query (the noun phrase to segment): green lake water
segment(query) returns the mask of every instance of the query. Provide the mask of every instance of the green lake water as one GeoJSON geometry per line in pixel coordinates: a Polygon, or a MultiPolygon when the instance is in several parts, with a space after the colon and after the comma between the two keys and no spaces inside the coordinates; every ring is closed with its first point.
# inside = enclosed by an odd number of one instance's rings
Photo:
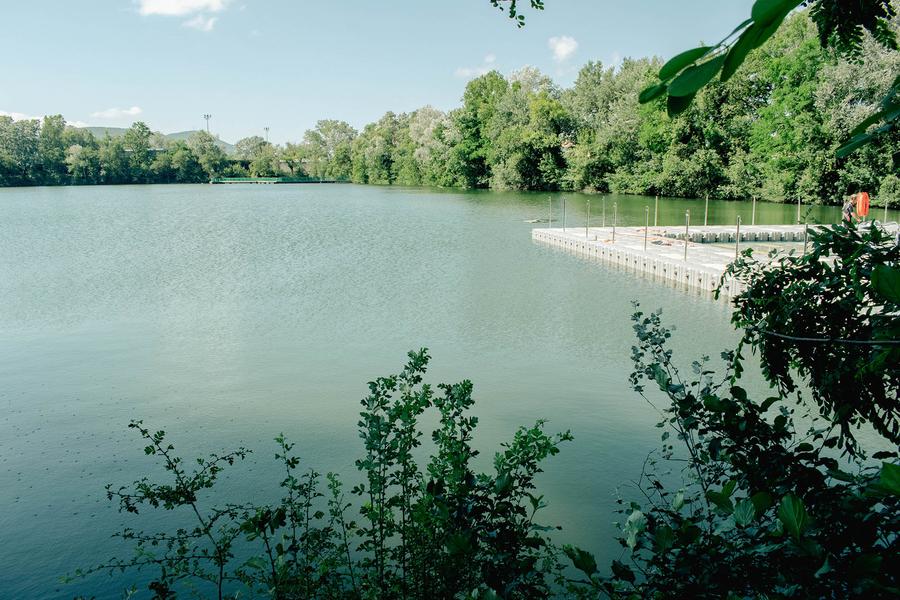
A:
{"type": "MultiPolygon", "coordinates": [[[[547,218],[548,194],[446,191],[343,185],[197,186],[0,189],[0,594],[1,598],[70,598],[77,593],[116,598],[128,579],[96,578],[62,587],[57,577],[123,551],[110,534],[123,525],[152,529],[161,524],[153,514],[139,519],[119,515],[104,497],[105,483],[126,484],[152,471],[139,441],[126,426],[131,418],[166,432],[187,457],[244,444],[256,451],[251,460],[233,468],[223,482],[223,496],[267,498],[278,482],[272,438],[281,431],[296,441],[305,465],[355,478],[354,459],[362,454],[355,423],[368,380],[400,370],[408,350],[428,346],[433,357],[429,381],[474,380],[479,421],[476,439],[485,468],[499,443],[511,437],[516,427],[546,417],[551,430],[571,429],[576,439],[548,462],[539,484],[550,505],[540,520],[564,527],[558,538],[592,549],[603,563],[620,555],[613,541],[615,498],[638,496],[630,483],[659,439],[654,410],[629,391],[632,299],[664,311],[665,320],[678,326],[674,344],[685,365],[704,352],[714,356],[735,343],[727,305],[558,252],[531,242],[529,221],[547,218]]],[[[621,225],[642,225],[647,197],[608,196],[607,212],[616,201],[621,225]]],[[[660,199],[659,223],[682,223],[687,208],[702,221],[703,201],[660,199]]],[[[584,224],[586,199],[591,198],[593,223],[601,223],[602,197],[567,194],[567,223],[584,224]]],[[[738,212],[750,223],[749,203],[710,202],[709,223],[733,223],[738,212]]],[[[793,222],[797,207],[759,203],[757,224],[793,222]]],[[[809,221],[836,221],[838,207],[812,209],[809,221]]],[[[560,195],[552,196],[559,220],[560,195]]]]}

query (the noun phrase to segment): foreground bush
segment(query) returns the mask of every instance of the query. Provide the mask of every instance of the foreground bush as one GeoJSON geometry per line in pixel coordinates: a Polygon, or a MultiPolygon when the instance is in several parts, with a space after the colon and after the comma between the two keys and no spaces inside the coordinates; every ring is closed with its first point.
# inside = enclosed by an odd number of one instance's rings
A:
{"type": "Polygon", "coordinates": [[[143,478],[129,486],[107,489],[109,499],[118,501],[120,510],[136,514],[148,508],[187,512],[196,521],[193,528],[152,534],[127,529],[118,536],[135,543],[133,558],[112,560],[76,575],[102,571],[153,570],[150,588],[155,599],[174,598],[178,589],[212,597],[333,598],[431,598],[476,597],[533,598],[550,595],[550,575],[558,571],[554,551],[544,533],[550,529],[534,522],[535,515],[544,505],[540,496],[534,496],[534,479],[544,459],[559,452],[558,445],[571,439],[569,432],[547,436],[540,421],[530,428],[521,428],[495,456],[493,474],[476,474],[469,463],[478,454],[470,445],[477,418],[467,414],[473,403],[471,382],[437,386],[437,390],[422,382],[430,356],[423,350],[409,353],[409,361],[400,374],[371,381],[358,426],[365,454],[356,462],[366,481],[349,491],[358,501],[355,511],[337,475],[300,469],[300,459],[292,454],[293,445],[280,435],[275,458],[284,465],[283,498],[274,505],[230,504],[204,509],[221,470],[247,457],[246,449],[199,459],[189,468],[162,431],[153,432],[138,421],[130,424],[146,442],[145,453],[161,462],[170,478],[162,483],[143,478]],[[440,425],[431,434],[435,450],[423,471],[412,455],[423,437],[417,420],[428,409],[437,410],[440,425]]]}

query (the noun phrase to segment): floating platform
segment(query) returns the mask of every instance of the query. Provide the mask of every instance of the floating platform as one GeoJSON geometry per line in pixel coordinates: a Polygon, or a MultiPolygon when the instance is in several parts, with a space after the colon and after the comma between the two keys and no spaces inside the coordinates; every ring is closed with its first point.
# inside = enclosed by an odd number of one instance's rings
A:
{"type": "Polygon", "coordinates": [[[743,291],[740,283],[729,278],[722,281],[727,266],[736,259],[736,253],[751,247],[763,254],[774,248],[803,251],[805,226],[740,226],[740,243],[735,245],[736,227],[709,226],[690,228],[685,255],[684,226],[679,232],[677,227],[651,227],[646,233],[645,249],[645,227],[617,227],[614,234],[612,227],[533,228],[532,240],[590,259],[596,260],[680,287],[712,292],[722,283],[721,291],[724,296],[733,296],[743,291]]]}
{"type": "Polygon", "coordinates": [[[216,184],[286,184],[309,183],[338,183],[333,179],[326,179],[311,177],[225,177],[221,178],[213,178],[209,183],[216,184]]]}

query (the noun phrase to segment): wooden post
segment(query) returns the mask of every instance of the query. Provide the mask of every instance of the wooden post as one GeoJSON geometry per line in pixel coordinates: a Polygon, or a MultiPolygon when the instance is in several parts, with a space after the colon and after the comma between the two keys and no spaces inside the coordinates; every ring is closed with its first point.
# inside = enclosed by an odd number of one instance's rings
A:
{"type": "Polygon", "coordinates": [[[612,232],[612,240],[613,244],[615,242],[615,238],[617,221],[617,203],[613,203],[614,214],[612,232]]]}
{"type": "Polygon", "coordinates": [[[801,200],[798,196],[797,211],[797,223],[800,224],[801,222],[801,200]]]}
{"type": "Polygon", "coordinates": [[[688,209],[685,214],[686,221],[685,222],[685,227],[684,250],[684,259],[686,263],[687,257],[689,238],[690,211],[688,209]]]}
{"type": "Polygon", "coordinates": [[[752,200],[752,208],[751,225],[755,225],[756,204],[756,199],[755,196],[752,200]]]}
{"type": "Polygon", "coordinates": [[[590,213],[591,201],[589,197],[587,200],[587,215],[585,227],[585,234],[586,242],[588,239],[589,231],[590,217],[590,213]]]}
{"type": "Polygon", "coordinates": [[[644,251],[646,254],[647,248],[648,235],[649,225],[649,206],[645,206],[645,223],[644,246],[644,251]]]}
{"type": "Polygon", "coordinates": [[[739,257],[740,231],[741,218],[738,214],[736,221],[736,229],[735,252],[735,259],[736,261],[739,257]]]}
{"type": "Polygon", "coordinates": [[[705,202],[704,223],[704,227],[706,227],[708,223],[708,209],[709,195],[707,192],[705,202]]]}
{"type": "Polygon", "coordinates": [[[808,224],[803,224],[805,225],[804,230],[804,245],[803,254],[805,255],[807,251],[808,239],[808,224]]]}

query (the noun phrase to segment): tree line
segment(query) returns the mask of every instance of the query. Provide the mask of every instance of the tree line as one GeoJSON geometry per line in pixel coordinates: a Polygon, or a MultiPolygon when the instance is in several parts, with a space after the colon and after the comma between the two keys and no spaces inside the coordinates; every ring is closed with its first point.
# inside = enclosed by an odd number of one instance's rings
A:
{"type": "Polygon", "coordinates": [[[870,38],[863,38],[858,54],[845,59],[819,44],[815,26],[806,11],[794,15],[726,82],[714,81],[699,92],[689,108],[675,117],[667,117],[664,97],[643,105],[637,100],[641,90],[656,81],[662,62],[656,58],[626,59],[616,68],[592,61],[583,66],[573,86],[565,89],[531,66],[505,76],[494,70],[467,83],[460,107],[446,112],[427,106],[409,113],[389,113],[358,131],[344,121],[322,120],[297,143],[273,145],[257,135],[238,141],[232,155],[226,154],[213,136],[199,131],[185,141],[166,140],[138,121],[122,136],[97,138],[86,130],[67,127],[61,115],[22,121],[0,116],[0,185],[203,182],[219,176],[307,175],[362,183],[526,190],[569,190],[735,199],[755,198],[778,202],[835,203],[847,194],[866,189],[880,202],[900,203],[900,132],[894,131],[843,159],[834,154],[857,124],[875,112],[900,68],[900,55],[870,38]]]}

